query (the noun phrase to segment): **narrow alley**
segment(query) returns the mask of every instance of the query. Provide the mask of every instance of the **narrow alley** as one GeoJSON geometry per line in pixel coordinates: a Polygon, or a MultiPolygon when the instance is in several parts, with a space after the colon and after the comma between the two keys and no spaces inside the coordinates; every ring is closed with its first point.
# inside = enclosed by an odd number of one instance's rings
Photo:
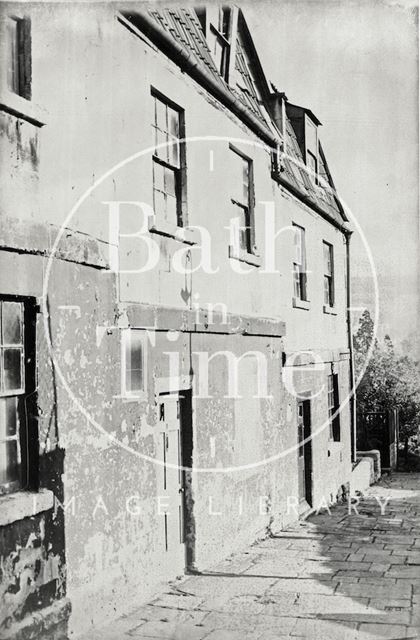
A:
{"type": "Polygon", "coordinates": [[[367,640],[420,638],[420,474],[399,474],[384,477],[357,505],[341,504],[275,534],[234,555],[207,572],[171,583],[166,592],[108,627],[89,634],[89,640],[156,639],[191,640],[265,640],[300,637],[315,640],[367,640]]]}

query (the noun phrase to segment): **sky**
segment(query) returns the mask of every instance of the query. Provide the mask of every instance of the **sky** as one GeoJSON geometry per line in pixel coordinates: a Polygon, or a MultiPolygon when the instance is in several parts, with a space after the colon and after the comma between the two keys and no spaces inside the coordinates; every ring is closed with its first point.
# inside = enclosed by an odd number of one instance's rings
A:
{"type": "MultiPolygon", "coordinates": [[[[380,317],[379,334],[390,333],[396,344],[419,333],[419,246],[418,141],[418,18],[415,2],[398,3],[384,0],[282,0],[274,2],[263,1],[241,4],[267,77],[279,91],[284,91],[291,102],[310,108],[321,121],[320,137],[338,192],[361,226],[371,250],[378,275],[380,317]]],[[[359,235],[355,233],[352,240],[353,304],[357,306],[372,301],[373,293],[372,277],[366,252],[359,235]]]]}

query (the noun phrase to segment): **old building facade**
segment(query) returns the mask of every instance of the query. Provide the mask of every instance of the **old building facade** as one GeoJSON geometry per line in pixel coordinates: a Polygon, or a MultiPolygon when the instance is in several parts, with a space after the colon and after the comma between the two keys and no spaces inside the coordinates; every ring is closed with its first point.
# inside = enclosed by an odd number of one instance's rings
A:
{"type": "Polygon", "coordinates": [[[99,4],[92,6],[64,5],[2,5],[1,101],[0,105],[2,182],[0,224],[1,385],[0,390],[1,468],[0,525],[1,555],[1,637],[71,638],[125,611],[143,599],[161,582],[207,565],[309,510],[335,501],[347,490],[352,462],[352,374],[348,306],[349,225],[335,190],[319,138],[320,121],[309,109],[297,106],[267,83],[244,16],[238,7],[162,10],[99,4]]]}

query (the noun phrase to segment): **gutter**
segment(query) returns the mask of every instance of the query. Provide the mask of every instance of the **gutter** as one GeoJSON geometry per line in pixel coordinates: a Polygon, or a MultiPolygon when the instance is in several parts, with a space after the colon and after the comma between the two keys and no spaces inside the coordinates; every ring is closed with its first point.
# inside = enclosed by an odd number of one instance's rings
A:
{"type": "Polygon", "coordinates": [[[235,114],[256,134],[272,147],[276,148],[280,141],[273,134],[268,127],[264,126],[256,116],[226,87],[211,74],[207,69],[200,65],[199,61],[160,26],[154,18],[144,11],[125,11],[120,14],[123,24],[129,28],[131,23],[138,28],[156,45],[184,71],[188,74],[235,114]]]}
{"type": "Polygon", "coordinates": [[[344,234],[347,235],[352,233],[350,226],[346,223],[341,223],[333,218],[314,202],[308,195],[303,193],[279,173],[272,174],[273,179],[290,192],[298,199],[317,213],[323,218],[338,229],[344,234]]]}
{"type": "MultiPolygon", "coordinates": [[[[161,27],[153,17],[144,11],[130,11],[126,10],[117,14],[120,22],[135,33],[139,30],[144,34],[165,54],[232,112],[266,143],[273,149],[277,151],[282,142],[268,127],[263,125],[259,119],[235,96],[223,82],[218,80],[189,52],[161,27]]],[[[297,198],[306,204],[334,226],[344,233],[348,233],[349,227],[336,221],[310,199],[281,176],[277,175],[272,176],[297,198]]],[[[282,114],[285,124],[285,110],[284,105],[282,114]]]]}

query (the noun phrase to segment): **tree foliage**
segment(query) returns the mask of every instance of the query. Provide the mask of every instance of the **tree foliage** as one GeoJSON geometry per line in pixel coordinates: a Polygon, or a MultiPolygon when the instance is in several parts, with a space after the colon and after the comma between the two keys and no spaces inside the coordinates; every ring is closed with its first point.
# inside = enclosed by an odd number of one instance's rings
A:
{"type": "Polygon", "coordinates": [[[367,366],[356,392],[356,397],[358,412],[377,411],[383,411],[389,409],[399,409],[400,439],[403,440],[417,433],[420,426],[420,363],[409,356],[397,353],[390,337],[387,334],[381,342],[374,337],[374,323],[369,313],[366,309],[359,320],[358,329],[353,338],[356,381],[367,366]],[[366,359],[372,345],[372,354],[369,362],[366,367],[366,359]]]}

